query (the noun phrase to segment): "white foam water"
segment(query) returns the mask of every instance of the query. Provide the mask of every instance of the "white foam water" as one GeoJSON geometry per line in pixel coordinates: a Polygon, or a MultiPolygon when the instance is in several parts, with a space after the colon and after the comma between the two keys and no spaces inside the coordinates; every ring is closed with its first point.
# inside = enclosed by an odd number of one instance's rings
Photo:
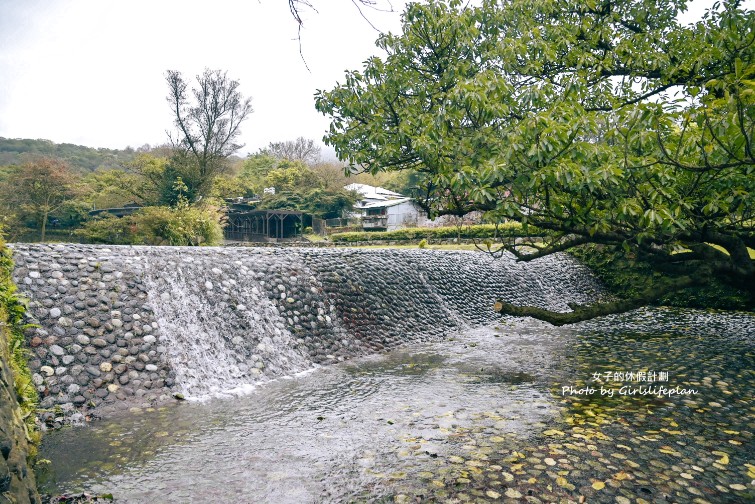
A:
{"type": "Polygon", "coordinates": [[[199,399],[231,393],[236,389],[279,376],[292,374],[311,368],[313,364],[305,352],[299,350],[273,303],[267,298],[258,282],[245,269],[232,272],[211,268],[189,256],[184,256],[175,261],[152,257],[147,260],[144,279],[148,292],[148,297],[160,329],[160,341],[168,348],[167,357],[175,374],[176,385],[187,398],[199,399]]]}

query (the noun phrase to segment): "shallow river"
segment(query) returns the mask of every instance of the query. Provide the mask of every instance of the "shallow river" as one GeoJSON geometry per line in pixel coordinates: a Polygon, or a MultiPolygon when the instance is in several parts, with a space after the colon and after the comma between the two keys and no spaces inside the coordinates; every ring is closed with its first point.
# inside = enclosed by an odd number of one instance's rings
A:
{"type": "Polygon", "coordinates": [[[755,317],[743,314],[726,315],[662,310],[644,311],[560,330],[534,321],[511,321],[454,335],[443,341],[410,345],[389,353],[313,370],[291,378],[269,382],[234,396],[126,413],[120,417],[46,435],[40,455],[51,462],[39,475],[42,491],[52,495],[68,492],[112,493],[117,502],[274,502],[495,502],[651,502],[750,502],[755,496],[755,317]]]}

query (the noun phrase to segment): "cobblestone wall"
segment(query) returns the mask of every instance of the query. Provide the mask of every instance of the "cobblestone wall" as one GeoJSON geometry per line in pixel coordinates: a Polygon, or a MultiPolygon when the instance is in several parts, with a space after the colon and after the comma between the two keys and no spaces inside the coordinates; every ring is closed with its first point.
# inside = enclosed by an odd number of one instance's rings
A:
{"type": "Polygon", "coordinates": [[[68,420],[75,422],[126,407],[146,406],[168,400],[177,393],[202,395],[397,346],[404,341],[440,337],[462,327],[491,322],[497,318],[491,308],[496,298],[566,311],[568,302],[586,303],[599,289],[589,272],[566,255],[526,264],[477,253],[417,250],[238,248],[106,247],[79,245],[14,245],[15,281],[29,301],[29,318],[40,327],[28,330],[27,341],[33,353],[30,363],[35,383],[42,396],[43,419],[52,424],[68,420]]]}

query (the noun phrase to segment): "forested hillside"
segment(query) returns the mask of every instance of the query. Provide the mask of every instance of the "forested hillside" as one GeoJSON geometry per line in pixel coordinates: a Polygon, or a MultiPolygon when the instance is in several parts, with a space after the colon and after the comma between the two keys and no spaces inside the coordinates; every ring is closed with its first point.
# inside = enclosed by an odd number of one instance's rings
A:
{"type": "Polygon", "coordinates": [[[57,144],[49,140],[41,139],[12,139],[0,137],[0,166],[15,165],[20,165],[36,157],[50,157],[59,159],[68,163],[74,172],[85,173],[92,172],[99,168],[115,168],[120,166],[124,163],[132,160],[138,152],[151,150],[149,145],[143,146],[136,150],[129,147],[123,150],[102,148],[98,149],[66,143],[57,144]]]}

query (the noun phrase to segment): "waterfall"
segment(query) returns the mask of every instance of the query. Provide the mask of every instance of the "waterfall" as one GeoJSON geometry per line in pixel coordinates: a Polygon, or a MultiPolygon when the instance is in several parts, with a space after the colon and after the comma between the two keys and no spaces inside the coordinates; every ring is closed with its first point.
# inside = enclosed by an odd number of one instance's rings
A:
{"type": "Polygon", "coordinates": [[[161,330],[161,338],[168,347],[167,358],[176,375],[176,382],[181,392],[187,397],[201,397],[222,392],[258,381],[296,373],[312,366],[312,360],[299,348],[276,307],[264,292],[263,286],[255,277],[255,272],[239,261],[229,264],[219,264],[210,257],[184,254],[167,260],[153,257],[146,261],[144,271],[149,299],[161,330]]]}
{"type": "Polygon", "coordinates": [[[482,253],[409,250],[262,248],[108,247],[81,245],[15,245],[15,281],[29,301],[28,316],[38,327],[27,334],[33,353],[30,365],[45,408],[59,405],[65,410],[124,402],[133,397],[152,402],[179,392],[188,398],[205,397],[373,352],[394,348],[406,342],[438,338],[464,328],[490,323],[500,318],[491,308],[498,298],[513,303],[566,311],[569,303],[585,304],[601,289],[588,270],[566,255],[556,255],[528,263],[517,263],[511,255],[496,259],[482,253]]]}

